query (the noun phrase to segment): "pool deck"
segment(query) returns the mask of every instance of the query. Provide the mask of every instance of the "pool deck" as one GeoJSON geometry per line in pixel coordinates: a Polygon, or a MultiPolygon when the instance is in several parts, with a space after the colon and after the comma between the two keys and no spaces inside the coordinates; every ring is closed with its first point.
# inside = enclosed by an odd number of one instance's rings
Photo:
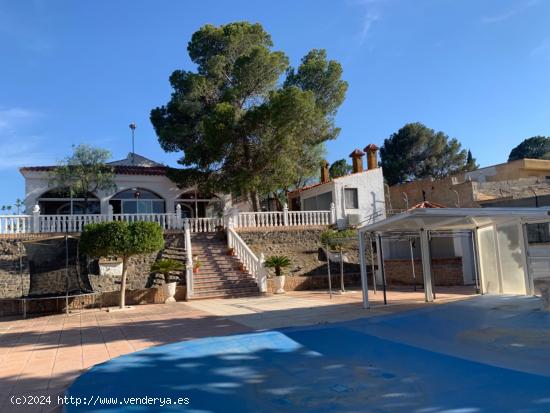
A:
{"type": "Polygon", "coordinates": [[[67,413],[100,411],[117,412],[163,411],[167,413],[185,411],[219,413],[347,413],[364,411],[386,413],[547,413],[550,409],[550,314],[540,310],[540,300],[533,297],[505,296],[479,296],[468,300],[456,300],[445,305],[426,306],[409,311],[330,323],[285,328],[173,343],[126,355],[94,367],[79,377],[68,389],[68,395],[82,402],[80,406],[67,405],[67,413]],[[149,401],[153,400],[188,400],[188,405],[169,403],[162,407],[149,401]],[[135,397],[141,398],[134,404],[127,401],[135,397]]]}
{"type": "MultiPolygon", "coordinates": [[[[205,337],[213,337],[281,327],[322,324],[392,313],[426,306],[422,292],[400,291],[388,292],[389,306],[382,306],[382,292],[370,295],[372,306],[371,310],[364,310],[361,306],[361,293],[354,291],[328,299],[328,293],[307,291],[267,297],[227,300],[209,300],[163,305],[143,305],[127,311],[107,311],[88,310],[79,314],[42,316],[26,319],[0,319],[0,411],[18,411],[40,412],[58,411],[58,407],[14,407],[10,402],[11,395],[60,395],[74,379],[92,366],[117,357],[154,346],[205,337]]],[[[466,298],[471,289],[457,288],[440,288],[439,303],[466,298]]]]}

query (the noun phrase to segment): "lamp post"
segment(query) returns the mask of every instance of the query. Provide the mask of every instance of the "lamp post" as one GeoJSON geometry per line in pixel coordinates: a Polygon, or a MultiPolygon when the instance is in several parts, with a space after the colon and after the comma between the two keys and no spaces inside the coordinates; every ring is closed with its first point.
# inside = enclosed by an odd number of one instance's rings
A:
{"type": "Polygon", "coordinates": [[[136,124],[132,122],[129,126],[130,130],[131,128],[132,140],[132,165],[134,165],[135,157],[135,134],[136,124]]]}

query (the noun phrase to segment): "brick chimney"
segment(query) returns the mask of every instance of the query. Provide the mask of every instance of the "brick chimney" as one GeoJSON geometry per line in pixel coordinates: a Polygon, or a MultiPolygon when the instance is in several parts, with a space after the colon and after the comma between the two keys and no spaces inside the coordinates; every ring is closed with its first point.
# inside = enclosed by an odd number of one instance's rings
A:
{"type": "Polygon", "coordinates": [[[329,164],[326,160],[322,160],[324,161],[321,161],[321,183],[324,183],[329,182],[330,179],[329,174],[329,164]]]}
{"type": "Polygon", "coordinates": [[[352,173],[356,173],[364,171],[363,170],[363,156],[366,154],[359,149],[356,149],[349,155],[352,159],[352,173]]]}
{"type": "Polygon", "coordinates": [[[368,170],[375,169],[378,167],[377,154],[378,149],[379,149],[376,145],[372,144],[368,144],[364,149],[367,155],[367,168],[368,170]]]}

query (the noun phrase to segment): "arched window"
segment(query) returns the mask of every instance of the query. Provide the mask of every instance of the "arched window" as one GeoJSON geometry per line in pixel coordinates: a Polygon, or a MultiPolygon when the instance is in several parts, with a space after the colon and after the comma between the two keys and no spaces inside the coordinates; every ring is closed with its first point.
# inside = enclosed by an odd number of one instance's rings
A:
{"type": "Polygon", "coordinates": [[[40,207],[41,213],[47,215],[92,214],[96,214],[100,213],[100,204],[98,199],[93,193],[88,193],[86,197],[83,193],[72,192],[67,188],[56,188],[48,191],[41,195],[38,201],[40,207]]]}
{"type": "Polygon", "coordinates": [[[109,202],[113,207],[113,211],[115,214],[120,213],[126,214],[155,213],[165,213],[165,202],[163,198],[151,191],[141,188],[134,188],[122,191],[114,195],[109,202]]]}
{"type": "Polygon", "coordinates": [[[223,206],[220,198],[213,194],[203,193],[194,190],[190,190],[181,194],[175,202],[175,208],[179,204],[181,207],[181,213],[184,218],[211,217],[217,217],[223,210],[223,206]]]}

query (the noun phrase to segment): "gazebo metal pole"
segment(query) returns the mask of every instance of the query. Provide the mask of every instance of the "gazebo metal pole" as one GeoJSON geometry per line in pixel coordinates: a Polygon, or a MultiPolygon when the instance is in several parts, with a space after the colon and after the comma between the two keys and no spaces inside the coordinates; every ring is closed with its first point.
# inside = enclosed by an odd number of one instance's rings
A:
{"type": "Polygon", "coordinates": [[[476,289],[476,293],[478,294],[482,294],[482,292],[480,288],[479,275],[479,271],[476,253],[477,248],[476,247],[476,237],[475,233],[477,229],[471,231],[472,256],[473,261],[474,265],[474,274],[476,289]]]}
{"type": "Polygon", "coordinates": [[[340,258],[340,279],[341,289],[341,293],[343,293],[345,292],[344,281],[344,276],[343,259],[343,255],[342,246],[340,246],[340,254],[339,252],[340,258]]]}
{"type": "Polygon", "coordinates": [[[375,271],[374,257],[373,242],[371,234],[369,232],[369,242],[371,261],[371,268],[373,280],[373,291],[375,295],[377,292],[376,278],[375,271]]]}
{"type": "Polygon", "coordinates": [[[331,300],[332,298],[331,277],[330,264],[330,257],[328,249],[328,245],[329,244],[325,245],[325,253],[327,257],[328,273],[328,280],[329,294],[331,300]]]}
{"type": "Polygon", "coordinates": [[[379,269],[381,272],[382,279],[383,285],[383,295],[384,303],[386,306],[387,302],[387,293],[386,278],[384,264],[384,260],[382,248],[382,240],[381,235],[377,235],[377,250],[379,265],[379,269]]]}
{"type": "Polygon", "coordinates": [[[433,296],[432,289],[431,261],[429,245],[429,241],[428,232],[422,228],[420,231],[420,245],[422,261],[423,277],[424,282],[425,302],[432,302],[434,298],[433,296]]]}
{"type": "Polygon", "coordinates": [[[413,280],[414,289],[415,293],[417,290],[416,277],[415,270],[415,266],[413,248],[413,242],[411,238],[409,239],[410,251],[411,264],[413,280]]]}
{"type": "MultiPolygon", "coordinates": [[[[362,296],[363,300],[363,307],[367,309],[370,307],[368,297],[368,284],[367,269],[366,260],[365,253],[366,255],[365,240],[365,236],[366,234],[359,232],[358,236],[359,248],[360,271],[361,275],[362,296]]],[[[370,241],[370,235],[369,238],[370,241]]]]}
{"type": "Polygon", "coordinates": [[[65,237],[65,262],[66,260],[65,267],[65,274],[66,278],[65,282],[66,286],[65,298],[66,310],[66,315],[70,314],[69,313],[69,304],[68,295],[69,279],[68,268],[69,262],[68,241],[68,235],[66,232],[65,237]]]}

